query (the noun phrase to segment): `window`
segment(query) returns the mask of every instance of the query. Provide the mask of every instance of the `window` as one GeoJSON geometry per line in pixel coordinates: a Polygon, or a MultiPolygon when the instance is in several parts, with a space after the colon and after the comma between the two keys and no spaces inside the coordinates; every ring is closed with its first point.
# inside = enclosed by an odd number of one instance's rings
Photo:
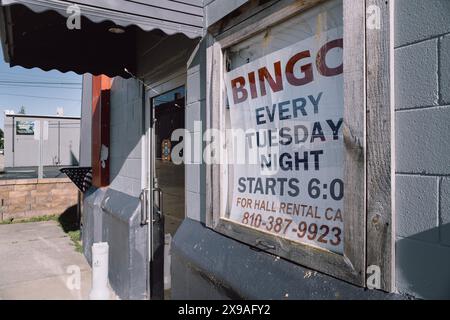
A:
{"type": "Polygon", "coordinates": [[[180,99],[184,99],[185,95],[185,87],[181,86],[170,91],[157,96],[151,99],[153,100],[152,105],[155,107],[167,103],[172,103],[172,102],[180,99]]]}
{"type": "Polygon", "coordinates": [[[19,135],[34,135],[35,122],[33,121],[28,121],[25,120],[21,121],[16,121],[16,134],[19,135]]]}
{"type": "MultiPolygon", "coordinates": [[[[368,176],[377,165],[379,154],[367,152],[372,157],[367,161],[366,150],[376,142],[366,138],[365,134],[390,122],[389,107],[386,114],[366,120],[366,110],[380,103],[379,98],[366,96],[366,66],[365,3],[351,0],[317,1],[315,6],[281,1],[266,12],[259,13],[214,38],[208,50],[208,59],[207,110],[208,128],[219,129],[222,135],[221,160],[207,168],[207,225],[217,231],[237,240],[305,266],[362,286],[366,285],[366,259],[370,257],[381,265],[383,276],[381,288],[390,291],[391,271],[390,248],[375,247],[391,244],[391,216],[390,197],[375,210],[384,223],[376,232],[365,222],[375,212],[370,206],[374,199],[369,196],[373,185],[367,183],[368,176]],[[366,236],[375,241],[366,248],[366,236]]],[[[390,185],[390,167],[379,177],[371,176],[372,182],[385,178],[390,185]]],[[[389,38],[380,37],[376,41],[386,41],[390,47],[389,38]]],[[[374,63],[372,68],[387,67],[374,63]]],[[[375,88],[382,80],[375,79],[375,88]]]]}
{"type": "Polygon", "coordinates": [[[234,138],[227,139],[227,152],[236,156],[243,155],[243,160],[235,157],[224,174],[229,186],[226,209],[220,218],[284,239],[313,246],[343,254],[343,144],[342,125],[343,121],[342,6],[341,1],[333,1],[297,16],[292,18],[225,50],[227,69],[225,73],[225,85],[228,103],[225,113],[227,130],[232,132],[234,138]],[[317,25],[316,18],[319,14],[325,16],[322,27],[317,25]]]}

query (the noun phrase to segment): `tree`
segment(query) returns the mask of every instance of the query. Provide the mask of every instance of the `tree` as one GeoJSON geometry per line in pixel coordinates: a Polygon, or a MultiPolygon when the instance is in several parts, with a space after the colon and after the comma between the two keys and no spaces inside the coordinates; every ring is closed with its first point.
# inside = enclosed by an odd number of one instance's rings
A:
{"type": "Polygon", "coordinates": [[[18,114],[26,114],[26,111],[24,106],[21,106],[20,110],[19,110],[18,114]]]}

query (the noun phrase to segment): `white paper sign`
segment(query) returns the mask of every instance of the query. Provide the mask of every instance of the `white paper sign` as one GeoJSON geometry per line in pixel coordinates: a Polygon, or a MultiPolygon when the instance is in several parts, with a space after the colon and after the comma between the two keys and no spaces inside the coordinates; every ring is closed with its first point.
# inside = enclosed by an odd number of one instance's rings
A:
{"type": "Polygon", "coordinates": [[[228,210],[230,220],[292,241],[319,247],[338,253],[343,253],[343,198],[344,194],[343,173],[343,70],[342,27],[324,32],[244,65],[229,72],[225,76],[230,116],[230,128],[245,131],[245,149],[240,149],[236,143],[228,146],[234,155],[246,153],[246,164],[234,164],[229,173],[232,195],[228,210]]]}
{"type": "Polygon", "coordinates": [[[33,122],[34,124],[34,140],[40,140],[41,138],[41,123],[43,124],[42,133],[43,140],[46,141],[48,140],[49,124],[49,122],[48,121],[44,121],[38,120],[33,122]]]}

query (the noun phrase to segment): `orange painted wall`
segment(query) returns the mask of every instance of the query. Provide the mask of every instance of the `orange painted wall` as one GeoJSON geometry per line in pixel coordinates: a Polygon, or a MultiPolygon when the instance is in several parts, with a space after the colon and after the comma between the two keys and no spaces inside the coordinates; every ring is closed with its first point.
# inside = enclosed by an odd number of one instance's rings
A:
{"type": "Polygon", "coordinates": [[[93,76],[92,87],[92,154],[92,184],[97,187],[103,187],[109,185],[109,160],[110,136],[109,132],[110,122],[110,96],[111,80],[108,76],[101,75],[97,76],[93,76]],[[100,159],[102,144],[108,148],[108,157],[103,167],[100,159]]]}

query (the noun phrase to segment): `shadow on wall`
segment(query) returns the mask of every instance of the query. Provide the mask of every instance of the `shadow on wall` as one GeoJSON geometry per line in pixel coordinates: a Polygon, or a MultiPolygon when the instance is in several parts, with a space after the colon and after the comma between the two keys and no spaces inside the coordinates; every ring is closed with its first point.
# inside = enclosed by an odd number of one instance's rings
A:
{"type": "Polygon", "coordinates": [[[431,229],[407,238],[399,238],[396,243],[396,265],[397,287],[400,292],[410,294],[418,298],[427,299],[450,299],[450,223],[437,228],[431,229]],[[438,231],[441,242],[439,243],[426,242],[420,239],[428,239],[437,233],[438,231]]]}
{"type": "Polygon", "coordinates": [[[77,157],[75,155],[71,149],[70,151],[70,164],[73,166],[78,166],[79,164],[77,157]]]}
{"type": "Polygon", "coordinates": [[[141,150],[141,140],[144,130],[142,103],[142,87],[136,80],[117,77],[113,80],[111,89],[110,118],[110,145],[109,149],[110,171],[110,187],[118,191],[137,197],[140,192],[141,164],[140,162],[142,157],[141,150]]]}

